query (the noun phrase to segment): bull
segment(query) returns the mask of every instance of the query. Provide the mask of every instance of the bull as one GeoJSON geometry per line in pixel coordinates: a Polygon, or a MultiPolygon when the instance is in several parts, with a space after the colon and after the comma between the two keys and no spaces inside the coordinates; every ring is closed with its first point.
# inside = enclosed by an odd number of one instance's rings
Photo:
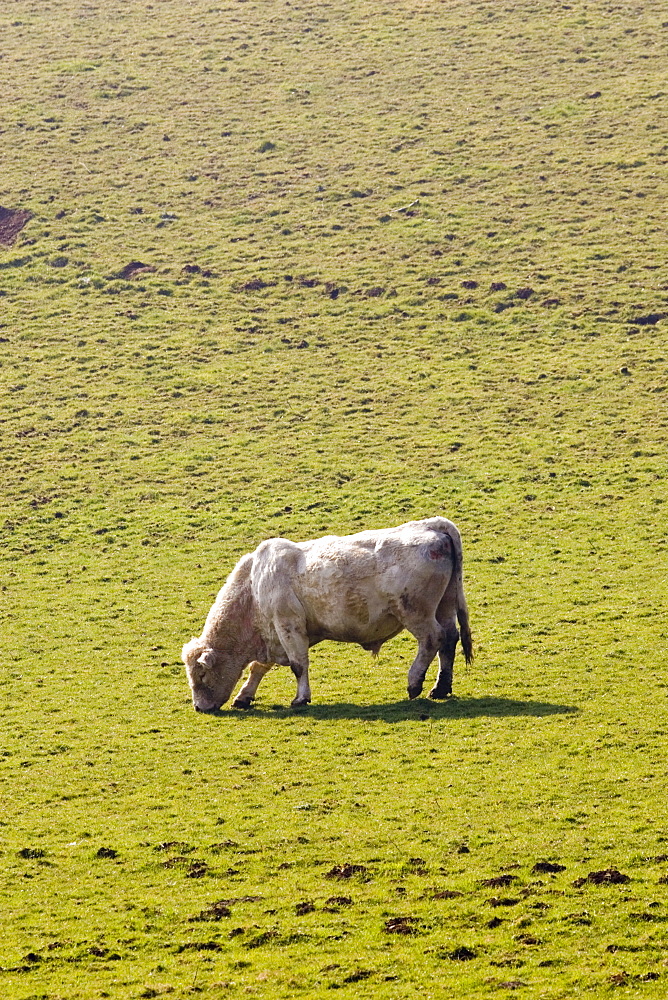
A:
{"type": "Polygon", "coordinates": [[[473,660],[473,645],[463,584],[461,536],[453,521],[437,516],[389,528],[364,531],[346,536],[329,535],[312,541],[295,542],[279,537],[263,541],[253,552],[243,556],[228,577],[209,612],[201,635],[184,644],[182,652],[195,710],[202,712],[217,711],[230,697],[245,668],[249,665],[249,676],[232,704],[237,708],[250,708],[261,680],[274,664],[290,666],[298,685],[292,707],[303,706],[312,701],[309,680],[309,648],[324,640],[357,644],[376,655],[384,643],[405,629],[417,639],[418,651],[408,673],[408,695],[412,700],[421,694],[429,665],[438,654],[439,670],[429,697],[440,699],[451,694],[455,650],[460,637],[467,664],[473,660]]]}

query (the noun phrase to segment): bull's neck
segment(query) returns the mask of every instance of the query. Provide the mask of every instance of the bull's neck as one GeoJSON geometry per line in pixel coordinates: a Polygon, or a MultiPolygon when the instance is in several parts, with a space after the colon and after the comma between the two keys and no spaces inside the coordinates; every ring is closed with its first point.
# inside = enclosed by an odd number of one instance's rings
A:
{"type": "Polygon", "coordinates": [[[212,608],[207,620],[202,637],[214,647],[222,652],[241,669],[248,663],[255,659],[263,661],[266,654],[265,644],[255,623],[250,585],[245,584],[231,594],[222,593],[212,608]]]}

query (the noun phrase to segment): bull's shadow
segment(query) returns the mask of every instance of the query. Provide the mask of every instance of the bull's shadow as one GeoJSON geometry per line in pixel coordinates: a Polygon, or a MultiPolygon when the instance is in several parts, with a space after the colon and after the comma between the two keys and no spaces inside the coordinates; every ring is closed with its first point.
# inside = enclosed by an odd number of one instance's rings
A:
{"type": "Polygon", "coordinates": [[[541,717],[579,712],[579,708],[575,706],[538,701],[488,697],[472,698],[451,697],[445,701],[433,701],[421,698],[413,701],[405,700],[389,703],[360,705],[344,702],[329,704],[313,704],[298,708],[275,704],[267,706],[261,702],[248,710],[219,710],[215,715],[227,719],[250,719],[258,717],[276,719],[299,716],[316,720],[356,719],[366,721],[378,721],[393,723],[408,721],[453,720],[481,717],[541,717]]]}

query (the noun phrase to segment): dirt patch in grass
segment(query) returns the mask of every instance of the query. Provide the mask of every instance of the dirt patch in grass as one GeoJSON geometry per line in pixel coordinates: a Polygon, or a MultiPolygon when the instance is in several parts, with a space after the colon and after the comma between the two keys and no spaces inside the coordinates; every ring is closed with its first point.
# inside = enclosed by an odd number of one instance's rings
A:
{"type": "Polygon", "coordinates": [[[212,921],[216,922],[225,917],[231,917],[231,911],[228,905],[223,901],[218,901],[213,903],[208,907],[204,909],[196,916],[190,918],[190,922],[207,922],[212,921]]]}
{"type": "Polygon", "coordinates": [[[573,886],[578,888],[586,884],[601,885],[624,884],[631,882],[630,877],[613,868],[589,872],[586,876],[584,876],[573,881],[573,886]]]}
{"type": "Polygon", "coordinates": [[[534,873],[542,873],[546,874],[551,873],[555,874],[565,870],[566,866],[556,863],[545,861],[539,861],[533,866],[532,871],[534,873]]]}
{"type": "Polygon", "coordinates": [[[480,884],[484,887],[496,888],[509,886],[512,882],[517,880],[517,876],[505,873],[498,876],[483,880],[480,884]]]}
{"type": "Polygon", "coordinates": [[[333,896],[326,899],[323,909],[328,912],[336,912],[343,906],[349,906],[353,904],[352,898],[347,896],[333,896]]]}
{"type": "Polygon", "coordinates": [[[113,859],[117,857],[119,852],[113,848],[107,847],[100,847],[96,853],[95,857],[102,859],[113,859]]]}
{"type": "Polygon", "coordinates": [[[367,869],[365,865],[345,863],[333,866],[324,876],[329,879],[344,880],[349,879],[356,875],[366,875],[367,869]]]}
{"type": "Polygon", "coordinates": [[[387,919],[383,926],[383,930],[387,933],[403,935],[412,935],[418,933],[418,926],[421,922],[419,918],[412,916],[400,916],[387,919]]]}
{"type": "Polygon", "coordinates": [[[297,916],[302,916],[315,911],[316,908],[312,901],[303,901],[295,904],[295,912],[297,916]]]}
{"type": "Polygon", "coordinates": [[[152,273],[156,271],[155,266],[149,265],[139,261],[131,261],[117,273],[117,277],[121,279],[128,280],[142,274],[152,273]]]}
{"type": "Polygon", "coordinates": [[[0,206],[0,244],[7,246],[11,246],[15,241],[18,235],[27,223],[32,217],[32,213],[28,210],[10,209],[0,206]]]}
{"type": "Polygon", "coordinates": [[[474,950],[466,946],[460,946],[454,949],[445,951],[441,951],[437,954],[439,958],[462,962],[470,961],[477,957],[477,952],[474,950]]]}

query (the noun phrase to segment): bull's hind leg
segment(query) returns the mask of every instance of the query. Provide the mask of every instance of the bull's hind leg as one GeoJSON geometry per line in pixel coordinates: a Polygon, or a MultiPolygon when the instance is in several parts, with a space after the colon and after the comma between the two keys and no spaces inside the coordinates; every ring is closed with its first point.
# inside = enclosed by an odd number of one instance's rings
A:
{"type": "Polygon", "coordinates": [[[233,707],[245,709],[250,708],[251,704],[254,699],[259,685],[262,679],[271,668],[273,664],[261,663],[257,661],[251,661],[249,668],[249,676],[245,683],[239,692],[233,703],[233,707]]]}
{"type": "Polygon", "coordinates": [[[453,670],[456,647],[460,636],[457,627],[457,578],[453,575],[439,603],[436,613],[436,617],[442,628],[442,635],[438,650],[439,669],[436,681],[428,696],[435,699],[444,699],[452,693],[453,670]]]}
{"type": "Polygon", "coordinates": [[[438,650],[439,670],[435,685],[429,693],[429,698],[443,699],[449,696],[452,692],[453,668],[456,648],[459,637],[459,631],[452,621],[443,626],[443,636],[438,650]]]}
{"type": "Polygon", "coordinates": [[[434,619],[432,623],[422,623],[417,627],[406,626],[418,641],[418,653],[409,670],[408,677],[408,694],[411,699],[418,697],[422,691],[427,670],[440,648],[442,641],[442,629],[439,623],[434,619]]]}

